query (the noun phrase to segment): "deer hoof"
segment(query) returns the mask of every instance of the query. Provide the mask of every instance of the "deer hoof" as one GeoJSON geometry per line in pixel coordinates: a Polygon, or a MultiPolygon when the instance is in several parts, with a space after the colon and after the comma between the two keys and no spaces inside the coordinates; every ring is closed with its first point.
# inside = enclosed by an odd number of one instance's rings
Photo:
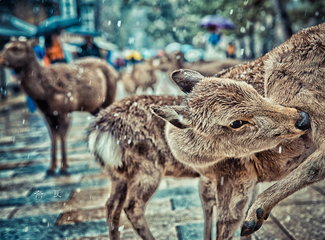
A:
{"type": "Polygon", "coordinates": [[[65,169],[63,169],[61,168],[59,173],[62,175],[67,176],[69,175],[69,172],[65,169]]]}
{"type": "Polygon", "coordinates": [[[48,169],[46,172],[46,176],[54,176],[55,174],[55,170],[51,169],[48,169]]]}
{"type": "Polygon", "coordinates": [[[255,228],[256,224],[254,220],[250,220],[252,221],[245,221],[242,228],[241,232],[241,236],[246,236],[252,234],[255,230],[255,228]]]}

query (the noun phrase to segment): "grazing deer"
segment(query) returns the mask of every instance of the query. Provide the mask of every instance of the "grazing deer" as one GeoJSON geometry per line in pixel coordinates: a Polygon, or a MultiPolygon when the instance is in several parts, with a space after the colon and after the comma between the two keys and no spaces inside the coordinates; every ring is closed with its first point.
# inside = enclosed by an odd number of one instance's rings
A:
{"type": "Polygon", "coordinates": [[[218,215],[217,224],[217,239],[230,239],[243,220],[254,187],[257,182],[279,179],[297,166],[302,161],[296,157],[304,151],[312,147],[303,141],[305,130],[309,128],[309,120],[308,115],[293,108],[285,107],[262,97],[248,84],[244,82],[217,78],[205,78],[197,72],[189,70],[179,70],[172,73],[172,78],[188,96],[182,97],[160,96],[136,96],[127,98],[113,104],[99,113],[89,132],[89,149],[109,174],[112,181],[111,193],[106,205],[108,226],[110,238],[116,240],[120,239],[118,230],[121,211],[124,210],[133,227],[142,239],[150,240],[155,239],[147,225],[144,214],[146,204],[157,188],[162,177],[166,176],[181,177],[200,177],[200,194],[204,210],[205,226],[205,240],[211,239],[212,217],[213,206],[217,206],[218,215]],[[280,144],[286,143],[284,149],[280,144]],[[300,146],[298,152],[295,146],[300,146]],[[279,154],[280,147],[283,154],[279,154]]]}
{"type": "Polygon", "coordinates": [[[68,166],[67,162],[65,140],[70,121],[69,113],[76,111],[86,111],[95,114],[102,108],[106,107],[114,101],[115,96],[117,72],[102,60],[91,58],[87,58],[77,61],[72,64],[57,64],[46,67],[42,66],[37,60],[32,47],[32,41],[19,41],[18,40],[7,43],[0,54],[0,64],[13,69],[17,75],[17,77],[26,93],[34,100],[44,116],[48,124],[51,138],[51,165],[47,172],[49,174],[53,174],[57,167],[56,158],[56,150],[57,148],[56,141],[59,136],[61,141],[62,157],[61,173],[66,174],[68,166]]]}
{"type": "Polygon", "coordinates": [[[325,114],[325,23],[301,31],[294,35],[288,40],[264,56],[258,59],[243,65],[234,67],[223,71],[215,75],[217,77],[229,78],[245,81],[253,85],[258,92],[281,105],[295,108],[308,113],[311,120],[311,131],[308,131],[307,139],[312,139],[316,148],[313,153],[308,152],[303,152],[304,161],[301,165],[281,180],[277,182],[259,195],[252,206],[251,206],[242,229],[242,235],[249,235],[260,228],[274,206],[282,200],[302,188],[325,178],[325,123],[324,125],[325,114]]]}

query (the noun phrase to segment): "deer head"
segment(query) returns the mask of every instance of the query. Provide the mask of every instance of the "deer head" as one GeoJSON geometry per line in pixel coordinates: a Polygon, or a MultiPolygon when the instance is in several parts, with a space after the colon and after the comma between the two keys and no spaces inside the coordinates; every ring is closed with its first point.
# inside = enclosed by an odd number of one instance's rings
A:
{"type": "Polygon", "coordinates": [[[28,64],[31,60],[35,58],[35,55],[32,47],[34,43],[32,40],[12,40],[4,46],[4,47],[0,54],[0,65],[12,68],[20,68],[28,64]]]}
{"type": "Polygon", "coordinates": [[[208,165],[224,158],[245,157],[257,152],[273,148],[285,140],[296,138],[303,134],[310,124],[308,114],[303,112],[299,113],[296,109],[292,108],[284,107],[258,94],[254,88],[245,82],[227,79],[211,78],[205,78],[200,73],[190,70],[176,70],[170,76],[187,95],[184,105],[180,106],[174,106],[152,107],[153,112],[158,116],[168,122],[166,129],[166,137],[173,154],[178,160],[195,165],[208,165]]]}

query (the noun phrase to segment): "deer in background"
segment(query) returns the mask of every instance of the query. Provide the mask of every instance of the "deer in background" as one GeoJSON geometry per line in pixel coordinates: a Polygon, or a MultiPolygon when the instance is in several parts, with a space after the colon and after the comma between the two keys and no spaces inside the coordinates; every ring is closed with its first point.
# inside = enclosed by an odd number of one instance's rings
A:
{"type": "Polygon", "coordinates": [[[162,177],[166,176],[181,177],[200,177],[200,194],[204,211],[205,225],[205,240],[211,240],[212,218],[213,207],[217,206],[217,239],[231,239],[235,231],[242,222],[256,182],[276,180],[287,174],[301,162],[300,156],[302,152],[313,147],[303,140],[305,132],[309,127],[308,115],[293,108],[284,107],[260,96],[253,87],[244,82],[217,78],[205,78],[197,72],[189,70],[179,70],[172,73],[172,78],[187,95],[183,97],[161,96],[135,96],[118,101],[99,113],[89,131],[89,148],[99,162],[108,173],[112,181],[111,193],[106,205],[109,234],[112,240],[120,240],[119,221],[123,209],[135,230],[142,239],[150,240],[154,239],[145,220],[144,213],[146,204],[157,188],[162,177]],[[285,143],[283,150],[280,144],[285,143]]]}
{"type": "Polygon", "coordinates": [[[245,62],[237,59],[226,59],[218,60],[210,62],[203,62],[203,61],[191,63],[185,63],[184,56],[184,54],[180,51],[176,51],[174,52],[161,57],[160,60],[161,62],[159,66],[159,69],[164,72],[171,72],[177,69],[190,69],[198,72],[205,76],[212,76],[218,72],[232,67],[236,65],[244,63],[245,62]]]}
{"type": "Polygon", "coordinates": [[[131,72],[127,72],[127,71],[122,72],[120,78],[123,84],[125,89],[128,94],[135,94],[137,90],[137,89],[141,88],[144,92],[145,91],[149,88],[151,88],[154,93],[154,87],[157,81],[157,76],[156,78],[155,72],[156,68],[153,63],[154,59],[150,59],[141,63],[133,64],[131,72]]]}
{"type": "Polygon", "coordinates": [[[14,70],[21,85],[24,90],[36,103],[38,107],[43,114],[48,125],[51,139],[51,165],[47,172],[49,174],[54,174],[57,166],[56,158],[57,146],[57,138],[61,139],[61,148],[62,160],[61,173],[66,174],[68,166],[66,152],[66,136],[70,121],[69,113],[76,111],[86,111],[92,114],[98,113],[101,108],[105,108],[114,101],[116,88],[117,72],[104,61],[99,59],[91,58],[86,58],[75,62],[71,64],[57,64],[46,67],[42,66],[37,60],[32,47],[33,41],[21,41],[15,40],[6,44],[0,55],[0,64],[14,70]]]}

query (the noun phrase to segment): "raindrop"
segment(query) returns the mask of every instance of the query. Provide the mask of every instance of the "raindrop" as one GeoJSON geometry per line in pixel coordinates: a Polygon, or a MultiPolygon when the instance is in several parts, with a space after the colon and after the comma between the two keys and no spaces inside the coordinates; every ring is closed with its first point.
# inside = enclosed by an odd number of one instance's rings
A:
{"type": "Polygon", "coordinates": [[[127,143],[130,145],[132,141],[131,138],[130,140],[129,138],[127,143]]]}
{"type": "Polygon", "coordinates": [[[119,145],[120,141],[118,139],[117,141],[117,145],[119,145]]]}
{"type": "Polygon", "coordinates": [[[29,227],[27,225],[23,230],[23,232],[28,232],[29,231],[29,227]]]}
{"type": "Polygon", "coordinates": [[[117,27],[121,27],[121,25],[122,21],[120,20],[118,20],[117,25],[117,27]]]}
{"type": "Polygon", "coordinates": [[[122,232],[124,229],[124,225],[123,225],[119,227],[118,230],[120,232],[122,232]]]}
{"type": "Polygon", "coordinates": [[[68,92],[67,95],[69,98],[71,96],[71,92],[68,92]]]}
{"type": "Polygon", "coordinates": [[[177,30],[176,26],[175,28],[174,26],[172,29],[173,32],[176,32],[177,30]]]}
{"type": "Polygon", "coordinates": [[[110,19],[107,23],[108,26],[110,26],[112,22],[111,21],[110,19]]]}
{"type": "Polygon", "coordinates": [[[114,117],[118,117],[119,115],[120,114],[116,113],[115,112],[114,117]]]}
{"type": "Polygon", "coordinates": [[[42,218],[42,223],[47,223],[47,219],[46,218],[42,218]]]}
{"type": "Polygon", "coordinates": [[[246,31],[245,27],[241,27],[240,30],[241,33],[245,33],[246,31]]]}
{"type": "Polygon", "coordinates": [[[77,192],[79,193],[81,190],[80,188],[77,188],[76,191],[77,192]]]}
{"type": "Polygon", "coordinates": [[[53,111],[53,115],[56,116],[58,115],[58,111],[54,110],[56,111],[53,111]]]}
{"type": "Polygon", "coordinates": [[[233,9],[230,10],[230,15],[234,14],[233,13],[233,9]]]}
{"type": "Polygon", "coordinates": [[[220,185],[222,186],[224,183],[224,177],[221,177],[220,180],[220,185]]]}
{"type": "Polygon", "coordinates": [[[22,122],[23,126],[25,123],[25,119],[23,119],[22,122]]]}

